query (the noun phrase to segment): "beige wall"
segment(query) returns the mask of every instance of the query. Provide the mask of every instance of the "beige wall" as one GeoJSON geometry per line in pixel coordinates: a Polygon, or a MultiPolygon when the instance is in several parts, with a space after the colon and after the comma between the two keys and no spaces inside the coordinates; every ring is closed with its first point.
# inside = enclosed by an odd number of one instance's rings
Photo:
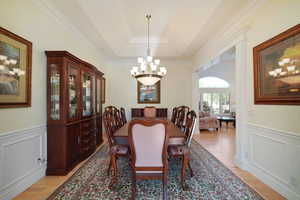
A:
{"type": "MultiPolygon", "coordinates": [[[[147,104],[137,104],[137,83],[135,79],[131,77],[130,72],[132,66],[136,65],[136,59],[129,59],[125,60],[117,60],[106,63],[107,69],[106,73],[107,83],[107,101],[106,105],[114,105],[118,107],[122,106],[126,108],[127,115],[130,116],[130,108],[135,108],[147,106],[147,104]]],[[[161,66],[166,66],[167,70],[167,75],[163,79],[161,83],[161,104],[154,104],[155,107],[169,108],[169,114],[174,106],[185,105],[191,106],[191,86],[192,66],[190,60],[177,60],[161,59],[161,66]]]]}
{"type": "Polygon", "coordinates": [[[26,108],[0,109],[0,134],[9,131],[23,129],[46,124],[46,58],[44,52],[46,50],[67,50],[79,57],[97,66],[100,70],[106,72],[102,64],[104,60],[99,51],[86,39],[76,31],[61,21],[59,17],[50,14],[49,10],[35,0],[1,0],[0,13],[0,26],[9,30],[12,32],[25,38],[33,43],[32,68],[32,107],[26,108]]]}
{"type": "MultiPolygon", "coordinates": [[[[250,22],[246,28],[247,54],[247,76],[246,74],[247,83],[245,83],[245,88],[248,92],[248,103],[244,103],[248,110],[248,123],[251,123],[271,128],[300,134],[300,125],[299,121],[300,113],[300,106],[261,105],[254,105],[253,88],[253,58],[252,51],[253,47],[267,40],[293,26],[300,22],[300,0],[270,0],[256,11],[252,16],[248,22],[250,22]]],[[[197,68],[220,54],[225,47],[232,43],[232,42],[236,37],[229,40],[219,40],[216,42],[208,42],[199,52],[195,60],[197,64],[194,68],[197,68]]]]}

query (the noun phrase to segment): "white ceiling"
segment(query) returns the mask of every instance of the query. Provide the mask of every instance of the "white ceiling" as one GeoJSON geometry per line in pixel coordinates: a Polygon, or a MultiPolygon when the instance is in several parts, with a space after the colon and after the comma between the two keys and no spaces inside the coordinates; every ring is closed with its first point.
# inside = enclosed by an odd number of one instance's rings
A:
{"type": "Polygon", "coordinates": [[[51,0],[51,2],[57,10],[61,12],[73,25],[103,51],[106,55],[117,57],[132,57],[143,56],[146,54],[147,38],[147,27],[145,14],[150,13],[152,17],[150,28],[150,45],[153,56],[175,58],[190,57],[195,54],[200,47],[209,39],[211,35],[222,29],[225,25],[232,21],[237,14],[253,0],[153,0],[151,1],[141,0],[51,0]]]}

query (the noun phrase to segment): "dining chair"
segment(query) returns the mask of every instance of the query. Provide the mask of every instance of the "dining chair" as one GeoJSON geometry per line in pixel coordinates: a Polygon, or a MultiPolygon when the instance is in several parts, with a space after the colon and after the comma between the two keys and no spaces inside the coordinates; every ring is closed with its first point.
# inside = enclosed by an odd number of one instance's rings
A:
{"type": "Polygon", "coordinates": [[[144,110],[144,117],[147,118],[155,118],[156,116],[156,108],[153,106],[147,106],[149,107],[145,107],[144,110]]]}
{"type": "Polygon", "coordinates": [[[121,117],[123,125],[127,123],[126,114],[125,110],[122,106],[120,109],[121,117]]]}
{"type": "Polygon", "coordinates": [[[127,146],[118,144],[115,141],[113,137],[114,130],[112,126],[113,126],[112,120],[113,122],[113,116],[111,112],[105,111],[103,114],[103,120],[105,131],[107,138],[109,146],[110,161],[109,164],[107,171],[108,176],[112,171],[112,179],[111,186],[114,186],[117,182],[118,171],[117,160],[120,157],[128,157],[129,159],[130,154],[129,149],[127,146]]]}
{"type": "Polygon", "coordinates": [[[175,145],[169,146],[168,151],[170,157],[177,157],[181,158],[182,162],[181,179],[181,183],[184,190],[187,188],[185,181],[187,167],[189,168],[191,177],[193,176],[193,172],[190,163],[190,146],[192,139],[196,123],[197,118],[196,114],[193,110],[189,112],[188,111],[185,123],[186,125],[184,128],[185,140],[183,145],[175,145]]]}
{"type": "Polygon", "coordinates": [[[160,120],[132,120],[129,125],[129,141],[131,154],[132,182],[132,199],[135,199],[136,193],[136,181],[139,179],[145,180],[150,179],[158,179],[162,180],[163,184],[163,199],[167,199],[167,186],[168,164],[168,156],[167,151],[168,141],[167,122],[160,120]]]}

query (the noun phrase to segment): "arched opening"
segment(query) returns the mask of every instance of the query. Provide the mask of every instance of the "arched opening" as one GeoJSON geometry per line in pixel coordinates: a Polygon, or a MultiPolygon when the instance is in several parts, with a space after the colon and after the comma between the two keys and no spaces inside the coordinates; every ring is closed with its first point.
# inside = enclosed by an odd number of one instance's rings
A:
{"type": "Polygon", "coordinates": [[[227,113],[231,112],[230,111],[230,91],[229,89],[230,85],[226,80],[216,77],[212,76],[208,76],[199,79],[200,98],[199,105],[199,110],[205,112],[217,115],[227,113]]]}
{"type": "Polygon", "coordinates": [[[228,82],[220,78],[211,76],[207,76],[209,77],[204,77],[199,79],[199,88],[229,88],[229,86],[230,86],[228,82]]]}

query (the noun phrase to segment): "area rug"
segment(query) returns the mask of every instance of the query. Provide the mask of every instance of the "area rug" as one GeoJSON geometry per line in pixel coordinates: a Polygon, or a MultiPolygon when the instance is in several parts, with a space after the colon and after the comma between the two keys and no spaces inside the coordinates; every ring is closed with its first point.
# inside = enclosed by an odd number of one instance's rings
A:
{"type": "MultiPolygon", "coordinates": [[[[191,177],[187,174],[187,183],[189,187],[189,191],[183,191],[180,182],[181,165],[179,159],[172,159],[169,164],[168,189],[168,199],[173,200],[251,200],[263,200],[256,192],[249,187],[220,162],[211,154],[195,141],[193,141],[191,147],[191,165],[195,176],[191,177]]],[[[129,161],[125,158],[118,159],[119,171],[119,176],[118,183],[113,190],[109,189],[109,185],[111,180],[107,173],[107,168],[109,160],[108,149],[108,145],[106,144],[96,153],[69,179],[50,196],[47,200],[109,200],[107,199],[117,200],[130,199],[131,195],[131,171],[129,165],[129,161]]],[[[136,199],[153,200],[162,199],[162,183],[158,180],[137,181],[137,195],[136,199]]]]}

